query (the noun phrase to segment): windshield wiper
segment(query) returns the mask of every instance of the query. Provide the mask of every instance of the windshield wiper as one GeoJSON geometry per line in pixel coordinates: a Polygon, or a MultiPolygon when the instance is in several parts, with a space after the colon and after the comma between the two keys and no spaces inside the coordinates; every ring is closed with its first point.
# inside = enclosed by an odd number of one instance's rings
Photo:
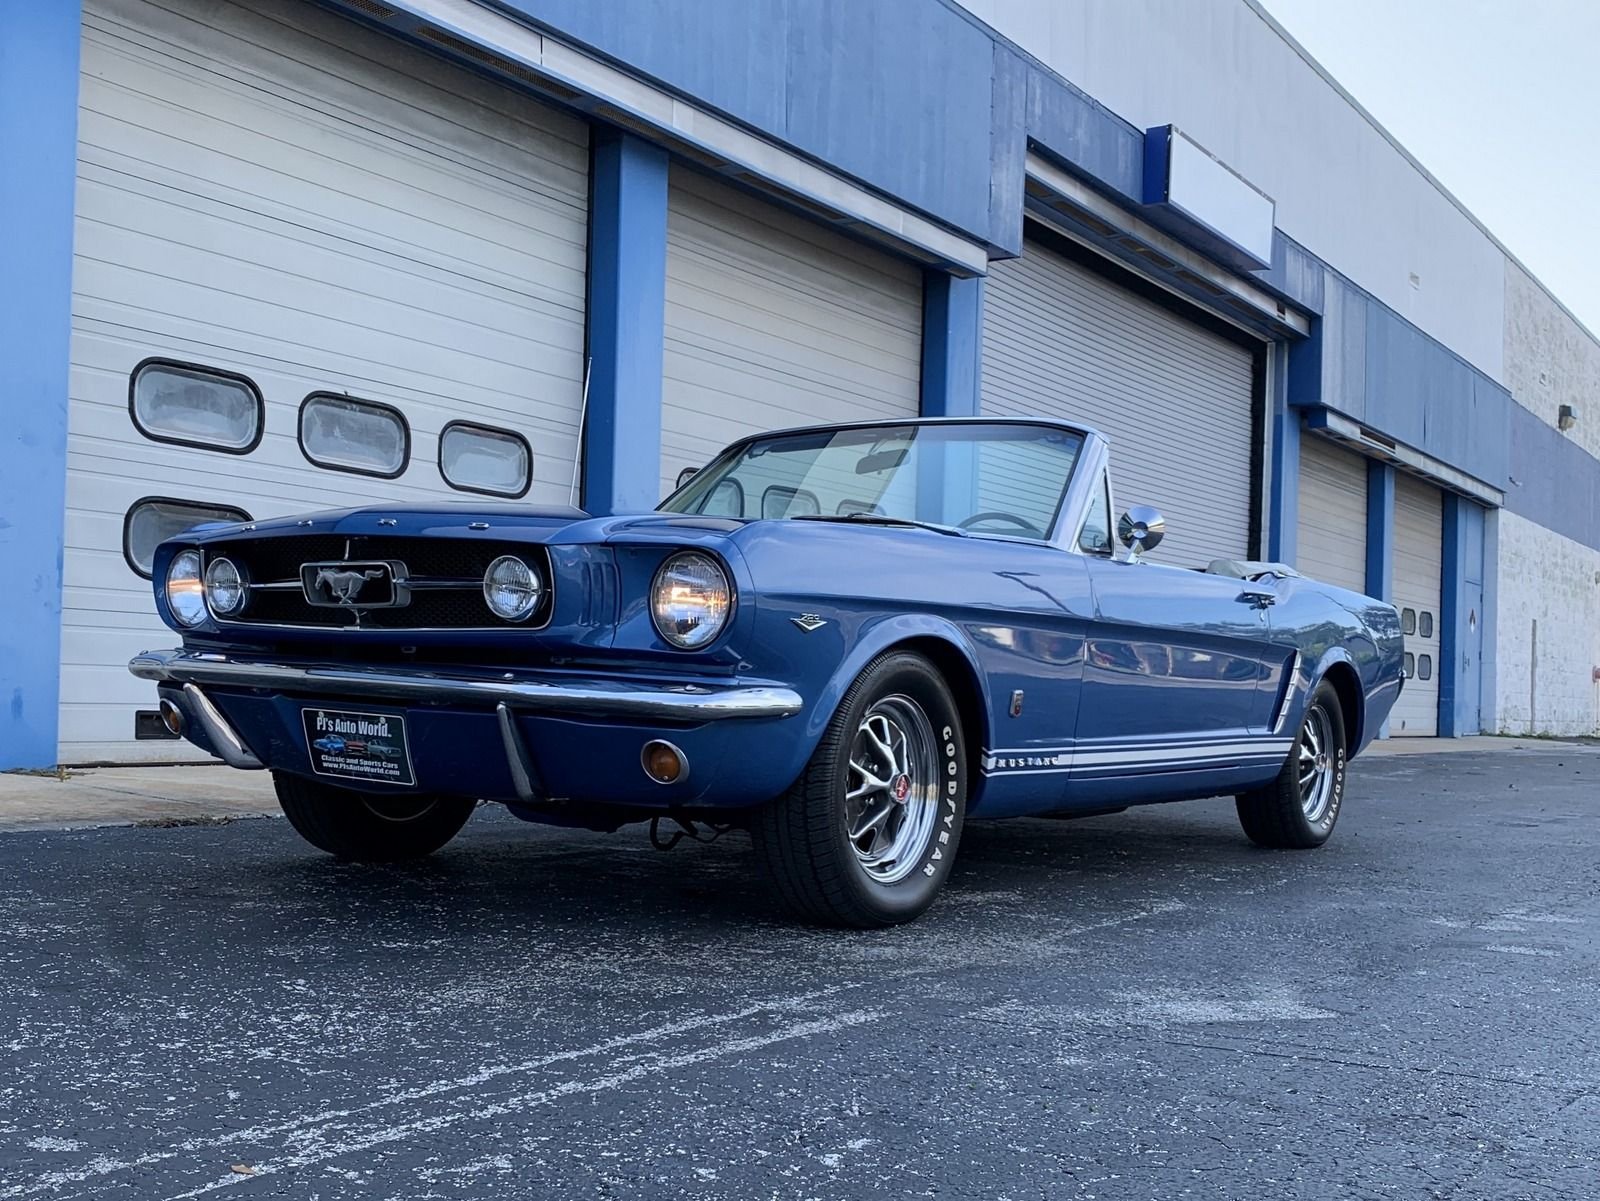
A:
{"type": "Polygon", "coordinates": [[[855,512],[844,514],[800,514],[791,519],[825,522],[866,524],[924,529],[949,536],[970,537],[969,532],[954,526],[865,512],[855,512]]]}

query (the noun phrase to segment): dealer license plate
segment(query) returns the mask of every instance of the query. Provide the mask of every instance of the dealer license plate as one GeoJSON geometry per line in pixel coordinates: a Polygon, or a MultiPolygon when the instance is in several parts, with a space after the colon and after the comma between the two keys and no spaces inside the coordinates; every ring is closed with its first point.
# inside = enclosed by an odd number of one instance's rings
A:
{"type": "Polygon", "coordinates": [[[391,714],[379,714],[315,708],[305,708],[302,713],[308,751],[313,769],[317,774],[352,781],[401,785],[415,785],[403,717],[391,714]]]}

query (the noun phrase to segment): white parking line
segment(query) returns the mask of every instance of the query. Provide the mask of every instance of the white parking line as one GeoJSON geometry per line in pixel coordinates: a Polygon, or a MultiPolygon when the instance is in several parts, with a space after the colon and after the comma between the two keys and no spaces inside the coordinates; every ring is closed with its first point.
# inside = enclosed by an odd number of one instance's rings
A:
{"type": "Polygon", "coordinates": [[[522,1112],[572,1096],[610,1091],[647,1077],[709,1061],[732,1057],[780,1043],[865,1025],[888,1016],[884,1010],[855,1010],[831,1017],[798,1023],[761,1035],[721,1040],[695,1050],[672,1055],[664,1054],[622,1070],[583,1080],[574,1080],[477,1107],[370,1130],[286,1156],[254,1164],[251,1175],[230,1172],[192,1190],[172,1195],[168,1201],[189,1201],[206,1194],[278,1172],[304,1168],[419,1135],[431,1134],[465,1121],[482,1121],[522,1112]]]}
{"type": "MultiPolygon", "coordinates": [[[[228,1145],[240,1146],[298,1133],[316,1125],[360,1118],[385,1108],[479,1087],[496,1079],[539,1071],[559,1064],[607,1054],[763,1015],[800,1010],[842,992],[846,986],[832,986],[723,1012],[669,1023],[622,1035],[587,1046],[507,1064],[494,1065],[464,1076],[428,1082],[349,1109],[331,1109],[276,1123],[264,1124],[226,1134],[228,1145]]],[[[217,1149],[218,1138],[206,1136],[185,1140],[167,1149],[147,1152],[125,1160],[98,1155],[80,1169],[50,1173],[0,1190],[0,1200],[30,1197],[119,1172],[146,1168],[184,1155],[217,1149]]]]}
{"type": "MultiPolygon", "coordinates": [[[[949,966],[918,965],[876,971],[871,979],[824,987],[624,1034],[588,1045],[511,1063],[496,1064],[465,1075],[420,1084],[359,1105],[192,1137],[163,1148],[123,1158],[97,1154],[78,1168],[50,1172],[0,1189],[0,1201],[51,1195],[55,1201],[92,1195],[72,1187],[102,1188],[106,1177],[200,1156],[225,1165],[251,1144],[298,1145],[299,1152],[253,1163],[251,1174],[229,1173],[171,1199],[192,1198],[262,1176],[295,1169],[468,1121],[550,1104],[570,1095],[610,1091],[647,1076],[875,1021],[885,1015],[883,1010],[861,1009],[742,1037],[728,1037],[695,1049],[673,1053],[639,1048],[752,1019],[802,1013],[842,994],[868,987],[880,990],[887,981],[937,974],[949,966]],[[518,1077],[594,1057],[607,1057],[600,1074],[528,1091],[497,1101],[486,1101],[473,1091],[498,1080],[514,1086],[518,1077]],[[409,1119],[404,1110],[386,1122],[383,1111],[425,1101],[429,1116],[409,1119]]],[[[1177,900],[1158,900],[1099,919],[1057,927],[1047,935],[1029,938],[1030,956],[1040,960],[1073,939],[1184,911],[1189,906],[1177,900]]],[[[968,970],[984,958],[982,940],[969,946],[960,966],[968,970]]],[[[999,939],[991,951],[1002,958],[1012,958],[1017,949],[1009,939],[999,939]]]]}

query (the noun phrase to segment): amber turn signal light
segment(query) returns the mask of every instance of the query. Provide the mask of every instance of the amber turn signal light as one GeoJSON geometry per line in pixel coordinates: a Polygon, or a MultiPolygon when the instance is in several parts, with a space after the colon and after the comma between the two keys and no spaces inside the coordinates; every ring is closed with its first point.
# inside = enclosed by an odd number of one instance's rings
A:
{"type": "Polygon", "coordinates": [[[644,745],[641,754],[641,763],[646,774],[656,783],[666,785],[680,782],[688,777],[688,765],[686,757],[680,749],[671,743],[663,740],[652,740],[644,745]]]}

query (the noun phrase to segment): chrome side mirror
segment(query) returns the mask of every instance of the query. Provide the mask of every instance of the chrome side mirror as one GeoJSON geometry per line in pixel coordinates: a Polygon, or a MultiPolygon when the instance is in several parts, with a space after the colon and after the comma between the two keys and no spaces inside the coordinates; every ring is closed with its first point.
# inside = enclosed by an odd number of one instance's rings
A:
{"type": "Polygon", "coordinates": [[[1142,554],[1155,548],[1163,540],[1165,532],[1165,519],[1160,511],[1151,506],[1135,505],[1123,514],[1118,523],[1118,538],[1129,550],[1128,562],[1138,562],[1142,554]]]}

